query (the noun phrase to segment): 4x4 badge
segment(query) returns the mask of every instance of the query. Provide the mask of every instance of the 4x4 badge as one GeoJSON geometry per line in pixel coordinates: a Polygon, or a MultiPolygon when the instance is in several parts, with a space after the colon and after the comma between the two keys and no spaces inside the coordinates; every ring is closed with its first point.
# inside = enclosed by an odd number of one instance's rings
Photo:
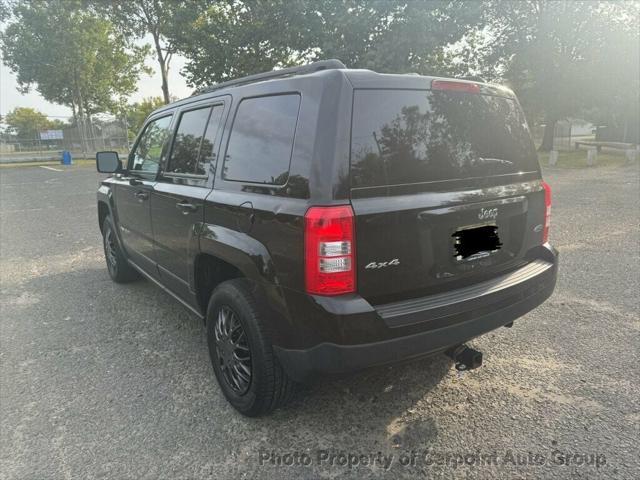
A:
{"type": "Polygon", "coordinates": [[[385,268],[389,266],[396,266],[400,265],[399,259],[395,258],[391,260],[384,262],[371,262],[365,266],[365,269],[376,269],[385,268]]]}

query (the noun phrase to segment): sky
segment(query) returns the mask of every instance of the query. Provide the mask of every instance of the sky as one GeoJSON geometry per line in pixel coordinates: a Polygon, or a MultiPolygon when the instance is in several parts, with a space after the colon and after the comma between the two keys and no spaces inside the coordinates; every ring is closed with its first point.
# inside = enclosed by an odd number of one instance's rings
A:
{"type": "MultiPolygon", "coordinates": [[[[53,118],[71,116],[71,108],[48,102],[40,95],[32,89],[29,94],[23,95],[18,92],[16,77],[4,64],[0,62],[0,115],[4,115],[16,107],[29,107],[34,108],[53,118]]],[[[152,96],[162,96],[161,79],[154,57],[150,56],[145,63],[155,71],[152,76],[142,74],[138,82],[137,91],[130,98],[130,103],[152,96]]],[[[170,94],[179,98],[183,98],[191,95],[193,89],[187,87],[186,83],[180,74],[180,70],[185,63],[185,58],[180,56],[174,56],[171,61],[169,75],[169,84],[170,94]]]]}

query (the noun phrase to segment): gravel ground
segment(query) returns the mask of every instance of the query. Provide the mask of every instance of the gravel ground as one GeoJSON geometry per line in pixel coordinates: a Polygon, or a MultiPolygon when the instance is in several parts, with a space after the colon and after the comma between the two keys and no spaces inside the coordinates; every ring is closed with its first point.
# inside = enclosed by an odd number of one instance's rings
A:
{"type": "Polygon", "coordinates": [[[299,395],[290,407],[260,420],[243,418],[227,405],[212,375],[202,323],[159,289],[144,281],[124,286],[111,283],[103,260],[95,206],[96,173],[91,168],[51,169],[31,167],[0,169],[1,237],[0,410],[1,432],[0,479],[84,478],[359,478],[437,476],[472,478],[637,478],[640,471],[637,446],[640,433],[638,354],[640,343],[639,298],[639,173],[636,167],[545,171],[554,193],[552,240],[561,252],[561,269],[556,293],[544,304],[515,323],[515,328],[498,330],[472,343],[485,353],[485,367],[460,375],[444,357],[372,370],[356,376],[324,380],[299,395]]]}

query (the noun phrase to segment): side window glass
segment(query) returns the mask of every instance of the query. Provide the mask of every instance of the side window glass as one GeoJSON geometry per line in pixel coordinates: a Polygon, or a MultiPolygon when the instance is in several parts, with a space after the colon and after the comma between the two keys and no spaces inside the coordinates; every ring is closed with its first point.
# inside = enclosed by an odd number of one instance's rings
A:
{"type": "Polygon", "coordinates": [[[195,173],[201,146],[208,118],[211,111],[211,107],[188,111],[182,114],[180,118],[171,154],[166,171],[168,173],[191,174],[195,173]]]}
{"type": "Polygon", "coordinates": [[[147,125],[140,139],[132,156],[129,169],[138,172],[149,175],[153,175],[158,172],[159,166],[164,148],[169,134],[169,128],[171,121],[171,116],[166,116],[153,121],[147,125]]]}
{"type": "Polygon", "coordinates": [[[229,180],[278,185],[287,183],[300,101],[299,94],[286,94],[288,95],[269,96],[244,99],[239,105],[232,128],[224,163],[223,178],[229,180]]]}
{"type": "Polygon", "coordinates": [[[215,168],[215,154],[214,149],[224,109],[224,105],[214,105],[209,119],[201,147],[200,156],[196,166],[195,174],[200,175],[207,175],[209,164],[213,164],[215,168]]]}

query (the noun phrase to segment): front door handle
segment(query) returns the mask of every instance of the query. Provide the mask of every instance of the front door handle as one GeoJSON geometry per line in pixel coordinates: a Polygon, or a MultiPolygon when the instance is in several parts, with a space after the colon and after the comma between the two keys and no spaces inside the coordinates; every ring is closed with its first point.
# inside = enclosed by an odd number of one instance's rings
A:
{"type": "Polygon", "coordinates": [[[198,206],[185,201],[181,201],[177,203],[176,204],[176,208],[181,209],[185,215],[198,209],[198,206]]]}
{"type": "Polygon", "coordinates": [[[148,192],[144,191],[138,191],[134,193],[135,196],[138,200],[143,201],[147,200],[149,197],[149,196],[148,192]]]}

